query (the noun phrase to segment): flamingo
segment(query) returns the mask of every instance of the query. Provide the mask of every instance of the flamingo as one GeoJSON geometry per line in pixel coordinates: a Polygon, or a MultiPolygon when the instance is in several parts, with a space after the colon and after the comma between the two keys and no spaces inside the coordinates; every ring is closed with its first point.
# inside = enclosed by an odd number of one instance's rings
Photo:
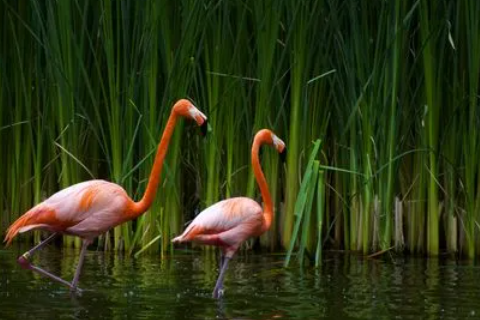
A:
{"type": "Polygon", "coordinates": [[[181,235],[172,239],[173,243],[195,242],[201,244],[217,246],[221,248],[220,267],[220,272],[212,296],[216,299],[223,295],[223,280],[229,262],[242,243],[251,237],[259,236],[270,228],[274,214],[272,201],[266,180],[261,168],[259,158],[259,149],[264,144],[273,145],[280,154],[283,161],[285,160],[286,150],[285,143],[271,131],[267,129],[262,129],[255,135],[251,152],[253,172],[259,186],[264,205],[264,209],[255,201],[246,197],[236,197],[220,201],[202,211],[191,223],[181,235]]]}
{"type": "Polygon", "coordinates": [[[189,101],[185,99],[181,99],[174,104],[160,142],[144,195],[140,201],[134,202],[122,187],[114,183],[102,180],[92,180],[75,184],[56,193],[44,201],[36,205],[20,217],[9,227],[4,241],[9,245],[17,234],[32,230],[39,229],[53,232],[50,236],[19,257],[17,262],[25,269],[29,269],[69,287],[71,291],[82,291],[77,286],[87,247],[96,237],[112,228],[125,222],[136,218],[148,210],[154,199],[159,183],[163,163],[174,128],[178,118],[183,117],[193,119],[201,128],[204,136],[207,131],[207,117],[189,101]],[[40,249],[50,242],[60,234],[72,235],[82,238],[82,246],[78,264],[72,282],[67,281],[38,267],[31,264],[29,260],[34,252],[40,249]]]}

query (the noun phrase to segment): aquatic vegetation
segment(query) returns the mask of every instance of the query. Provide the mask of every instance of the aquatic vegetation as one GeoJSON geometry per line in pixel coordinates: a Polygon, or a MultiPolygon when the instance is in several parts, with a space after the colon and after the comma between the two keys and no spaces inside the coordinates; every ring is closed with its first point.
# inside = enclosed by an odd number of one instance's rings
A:
{"type": "MultiPolygon", "coordinates": [[[[98,240],[98,246],[139,255],[146,252],[168,252],[173,249],[169,240],[203,209],[221,198],[242,195],[258,198],[253,172],[249,167],[249,147],[257,130],[267,126],[286,139],[290,149],[285,169],[269,152],[260,155],[277,213],[271,229],[260,238],[260,245],[271,250],[283,249],[318,264],[322,246],[370,253],[390,250],[396,243],[398,250],[436,255],[445,250],[472,258],[478,253],[479,169],[479,146],[480,4],[475,0],[455,2],[445,0],[367,1],[307,0],[225,1],[82,1],[47,2],[35,0],[0,1],[0,161],[0,231],[5,231],[9,224],[34,204],[68,185],[96,177],[120,183],[135,198],[144,192],[158,137],[165,123],[171,103],[181,97],[188,97],[212,119],[212,134],[204,143],[181,125],[172,139],[159,193],[147,215],[119,227],[98,240]],[[301,193],[305,172],[315,168],[310,178],[306,200],[301,193]],[[317,138],[323,142],[311,164],[308,160],[317,138]],[[299,222],[295,207],[302,200],[303,217],[299,222]]],[[[64,245],[80,247],[80,242],[65,238],[64,245]]],[[[246,249],[256,245],[256,241],[248,241],[246,249]]]]}

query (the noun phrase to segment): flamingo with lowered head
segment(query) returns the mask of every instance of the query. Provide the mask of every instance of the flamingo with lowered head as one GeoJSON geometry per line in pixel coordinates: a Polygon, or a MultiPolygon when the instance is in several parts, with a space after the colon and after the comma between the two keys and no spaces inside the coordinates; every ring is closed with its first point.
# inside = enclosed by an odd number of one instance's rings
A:
{"type": "Polygon", "coordinates": [[[218,298],[223,292],[223,280],[229,261],[242,243],[251,237],[259,236],[270,228],[274,213],[272,201],[266,180],[261,168],[259,158],[259,150],[262,144],[269,144],[274,146],[281,156],[282,160],[285,160],[286,150],[285,143],[271,131],[267,129],[262,129],[255,136],[251,153],[253,170],[263,199],[264,209],[255,201],[246,197],[237,197],[224,200],[216,203],[202,211],[191,223],[181,235],[173,239],[173,243],[192,242],[221,247],[220,272],[213,293],[213,298],[218,298]]]}
{"type": "Polygon", "coordinates": [[[18,258],[18,262],[23,268],[32,270],[70,287],[71,291],[80,290],[77,286],[87,247],[92,243],[94,238],[114,227],[139,216],[148,210],[154,199],[159,183],[163,163],[174,128],[178,118],[183,117],[192,119],[200,126],[204,135],[207,131],[207,117],[189,101],[185,99],[181,99],[174,104],[159,145],[144,196],[137,202],[133,201],[122,187],[116,184],[102,180],[91,180],[73,185],[56,193],[31,209],[20,217],[8,228],[5,240],[8,246],[17,234],[36,229],[46,230],[52,232],[50,236],[18,258]],[[79,261],[72,282],[67,281],[40,268],[31,264],[29,260],[34,252],[40,249],[60,234],[79,236],[83,241],[79,261]]]}

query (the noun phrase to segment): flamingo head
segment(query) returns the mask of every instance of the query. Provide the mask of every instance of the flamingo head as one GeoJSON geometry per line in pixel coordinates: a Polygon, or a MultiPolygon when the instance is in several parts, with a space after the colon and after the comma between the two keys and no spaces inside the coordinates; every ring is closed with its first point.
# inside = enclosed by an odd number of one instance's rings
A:
{"type": "Polygon", "coordinates": [[[274,134],[272,132],[272,143],[273,145],[279,153],[281,158],[282,162],[285,162],[286,160],[287,149],[285,144],[284,141],[279,138],[274,134]]]}
{"type": "Polygon", "coordinates": [[[182,117],[189,118],[195,121],[201,129],[202,135],[204,136],[206,135],[208,126],[207,117],[192,104],[189,100],[185,99],[179,99],[175,104],[173,108],[176,113],[182,117]]]}
{"type": "Polygon", "coordinates": [[[256,138],[257,139],[258,138],[262,139],[265,143],[269,144],[275,147],[275,148],[279,153],[282,161],[285,162],[286,158],[286,153],[287,149],[285,143],[277,136],[270,130],[266,129],[262,129],[257,133],[256,138]]]}

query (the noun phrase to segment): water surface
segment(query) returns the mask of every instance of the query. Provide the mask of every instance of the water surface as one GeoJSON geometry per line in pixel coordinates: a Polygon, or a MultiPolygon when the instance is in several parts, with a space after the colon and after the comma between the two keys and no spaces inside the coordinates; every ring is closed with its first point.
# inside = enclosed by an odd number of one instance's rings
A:
{"type": "MultiPolygon", "coordinates": [[[[88,251],[80,283],[84,293],[80,296],[71,296],[67,288],[19,267],[16,263],[16,257],[28,248],[13,247],[0,251],[0,319],[233,319],[453,319],[480,318],[480,267],[475,264],[444,259],[402,258],[387,256],[380,259],[369,259],[344,253],[326,253],[321,268],[305,267],[282,268],[283,255],[242,253],[232,260],[225,281],[225,296],[217,301],[210,297],[218,272],[218,262],[213,254],[191,251],[180,251],[176,254],[162,259],[154,255],[145,255],[136,259],[111,252],[95,251],[94,247],[88,251]]],[[[67,279],[72,279],[78,257],[78,251],[61,249],[50,246],[35,256],[33,262],[67,279]]]]}

